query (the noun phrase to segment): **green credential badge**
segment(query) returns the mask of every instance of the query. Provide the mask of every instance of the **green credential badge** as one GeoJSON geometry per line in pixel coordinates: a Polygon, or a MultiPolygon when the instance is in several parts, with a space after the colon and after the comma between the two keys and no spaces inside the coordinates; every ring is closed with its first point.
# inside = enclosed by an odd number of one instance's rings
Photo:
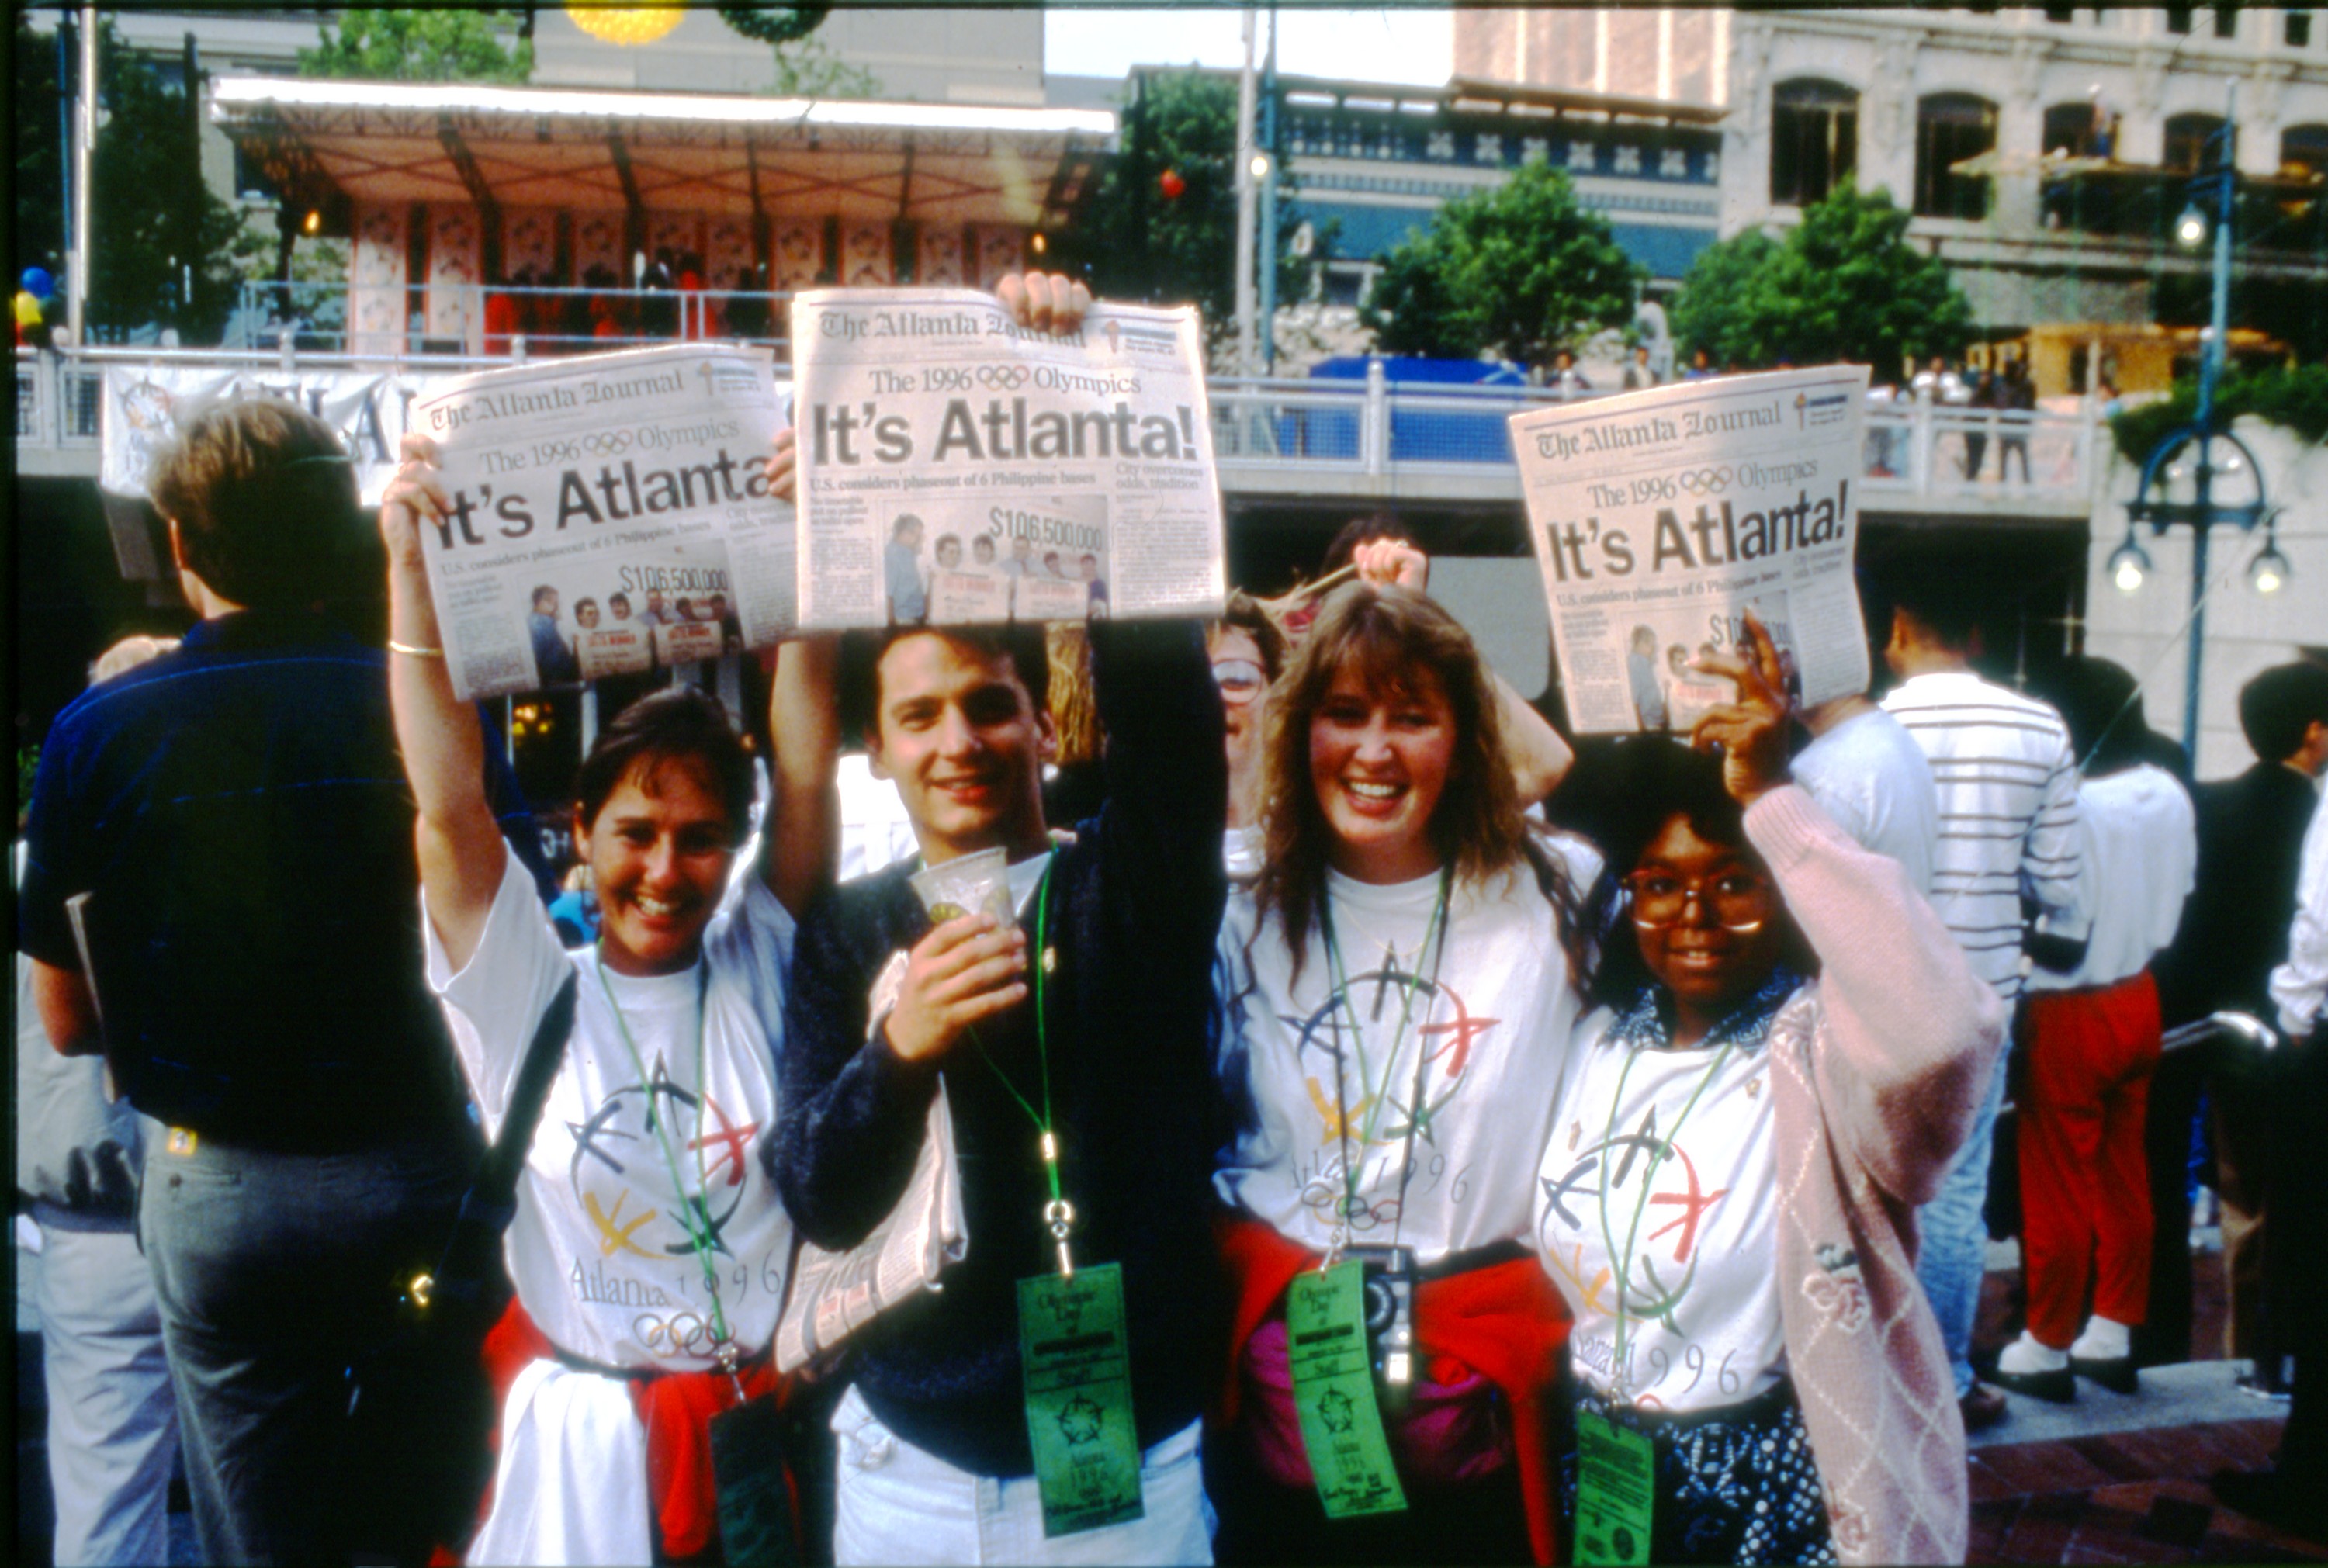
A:
{"type": "Polygon", "coordinates": [[[1304,1270],[1288,1285],[1287,1306],[1290,1370],[1306,1450],[1321,1503],[1329,1519],[1403,1511],[1408,1507],[1394,1467],[1376,1399],[1363,1312],[1362,1263],[1348,1259],[1324,1272],[1304,1270]]]}
{"type": "Polygon", "coordinates": [[[1027,1419],[1047,1537],[1057,1537],[1142,1518],[1141,1454],[1134,1421],[1120,1267],[1112,1263],[1077,1270],[1071,1277],[1050,1274],[1022,1279],[1017,1284],[1027,1419]]]}
{"type": "Polygon", "coordinates": [[[1635,1568],[1648,1563],[1655,1479],[1653,1451],[1649,1440],[1638,1432],[1615,1426],[1597,1414],[1583,1412],[1577,1417],[1579,1485],[1573,1561],[1582,1568],[1635,1568]]]}

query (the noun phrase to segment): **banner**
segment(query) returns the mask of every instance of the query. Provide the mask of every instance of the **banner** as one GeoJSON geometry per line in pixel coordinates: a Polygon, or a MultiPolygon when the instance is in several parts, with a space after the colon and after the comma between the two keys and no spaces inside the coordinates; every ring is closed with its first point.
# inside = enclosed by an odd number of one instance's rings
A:
{"type": "Polygon", "coordinates": [[[1834,367],[1718,378],[1513,416],[1509,422],[1533,540],[1545,585],[1571,719],[1578,732],[1687,731],[1708,709],[1734,699],[1732,683],[1691,671],[1690,662],[1741,643],[1743,613],[1752,609],[1776,642],[1789,693],[1805,707],[1865,690],[1871,674],[1854,568],[1867,368],[1834,367]]]}
{"type": "Polygon", "coordinates": [[[290,373],[254,367],[221,368],[156,363],[149,365],[108,365],[104,371],[100,430],[100,486],[117,494],[142,498],[153,460],[176,437],[180,418],[209,402],[272,397],[295,402],[335,429],[352,455],[363,502],[374,506],[399,461],[398,452],[412,403],[455,380],[454,375],[340,369],[296,370],[290,373]]]}
{"type": "Polygon", "coordinates": [[[1225,591],[1223,530],[1196,311],[1099,305],[1072,333],[1039,333],[1018,326],[993,296],[957,289],[839,290],[804,293],[792,304],[803,504],[798,573],[801,624],[812,627],[1217,615],[1225,591]]]}
{"type": "Polygon", "coordinates": [[[538,362],[453,378],[411,405],[412,427],[437,441],[451,513],[422,533],[441,634],[455,691],[465,699],[571,683],[605,674],[690,662],[773,643],[793,629],[795,538],[793,509],[770,496],[762,464],[785,417],[765,349],[685,344],[538,362]]]}

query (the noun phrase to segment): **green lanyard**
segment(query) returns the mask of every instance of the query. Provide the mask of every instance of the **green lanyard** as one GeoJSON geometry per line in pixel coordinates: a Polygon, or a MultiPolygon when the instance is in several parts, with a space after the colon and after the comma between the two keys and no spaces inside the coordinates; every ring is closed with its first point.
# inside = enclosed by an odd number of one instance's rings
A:
{"type": "MultiPolygon", "coordinates": [[[[1613,1313],[1616,1322],[1612,1357],[1614,1402],[1620,1404],[1629,1402],[1626,1350],[1628,1323],[1625,1299],[1640,1224],[1644,1215],[1654,1169],[1674,1152],[1681,1128],[1706,1089],[1723,1068],[1737,1041],[1735,1036],[1724,1042],[1665,1136],[1646,1157],[1641,1185],[1616,1277],[1613,1313]]],[[[1603,1160],[1614,1136],[1630,1070],[1642,1050],[1629,1047],[1611,1103],[1603,1141],[1603,1160]]],[[[1604,1244],[1614,1260],[1619,1253],[1610,1229],[1607,1200],[1604,1196],[1598,1206],[1604,1244]]]]}
{"type": "Polygon", "coordinates": [[[648,1126],[662,1152],[679,1207],[678,1219],[702,1269],[710,1302],[711,1329],[716,1358],[733,1378],[737,1359],[721,1304],[718,1277],[709,1257],[717,1244],[705,1210],[699,1213],[708,1179],[702,1160],[702,1128],[708,1085],[705,1077],[705,1024],[709,962],[708,956],[699,957],[695,1053],[695,1092],[697,1099],[698,1208],[691,1209],[681,1180],[676,1152],[670,1140],[668,1118],[657,1116],[653,1091],[622,1009],[614,995],[601,953],[593,955],[602,989],[615,1019],[619,1034],[646,1095],[648,1126]]]}
{"type": "MultiPolygon", "coordinates": [[[[1336,1053],[1336,1092],[1339,1132],[1345,1171],[1346,1201],[1322,1266],[1330,1270],[1347,1245],[1358,1204],[1359,1169],[1387,1096],[1388,1083],[1412,1020],[1412,1004],[1415,992],[1424,982],[1420,974],[1402,979],[1402,1009],[1398,1027],[1385,1057],[1384,1092],[1374,1094],[1359,1140],[1359,1161],[1354,1164],[1350,1152],[1349,1118],[1340,1051],[1336,1053]]],[[[1361,1026],[1333,930],[1330,888],[1319,906],[1320,927],[1333,982],[1349,1019],[1351,1035],[1358,1054],[1358,1069],[1362,1086],[1372,1083],[1361,1026]]],[[[1430,984],[1434,992],[1445,950],[1452,873],[1451,864],[1442,868],[1436,901],[1416,954],[1418,971],[1423,951],[1435,947],[1430,984]]],[[[1393,1245],[1403,1229],[1404,1193],[1412,1172],[1414,1137],[1422,1120],[1422,1101],[1427,1062],[1419,1046],[1401,1176],[1399,1214],[1394,1223],[1393,1245]]]]}
{"type": "Polygon", "coordinates": [[[1038,1148],[1050,1195],[1041,1216],[1056,1246],[1059,1275],[1070,1279],[1075,1273],[1067,1241],[1076,1218],[1073,1207],[1064,1197],[1048,1065],[1047,1015],[1047,980],[1056,960],[1048,940],[1049,890],[1056,856],[1056,847],[1048,853],[1035,895],[1037,908],[1037,955],[1033,985],[1041,1106],[1039,1113],[993,1059],[973,1027],[967,1031],[972,1041],[1002,1085],[1030,1120],[1038,1133],[1038,1148]]]}

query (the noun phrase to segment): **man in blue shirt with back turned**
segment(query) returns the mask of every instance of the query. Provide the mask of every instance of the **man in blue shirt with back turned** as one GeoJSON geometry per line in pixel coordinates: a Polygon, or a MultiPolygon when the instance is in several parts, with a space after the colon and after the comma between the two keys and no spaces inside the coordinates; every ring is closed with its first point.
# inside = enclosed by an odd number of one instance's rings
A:
{"type": "Polygon", "coordinates": [[[29,816],[19,930],[49,1038],[68,1056],[106,1051],[123,1097],[167,1130],[147,1141],[140,1227],[161,1308],[202,1559],[209,1563],[343,1562],[361,1547],[418,1561],[436,1538],[455,1538],[465,1409],[487,1398],[474,1368],[388,1358],[366,1376],[361,1436],[351,1420],[348,1370],[394,1341],[399,1284],[441,1250],[480,1148],[437,1010],[423,983],[413,819],[390,721],[384,655],[340,630],[321,610],[361,560],[366,530],[350,465],[332,430],[289,403],[263,398],[201,411],[156,465],[149,484],[199,622],[176,650],[91,690],[58,717],[44,747],[29,816]],[[85,972],[70,907],[84,895],[85,972]]]}

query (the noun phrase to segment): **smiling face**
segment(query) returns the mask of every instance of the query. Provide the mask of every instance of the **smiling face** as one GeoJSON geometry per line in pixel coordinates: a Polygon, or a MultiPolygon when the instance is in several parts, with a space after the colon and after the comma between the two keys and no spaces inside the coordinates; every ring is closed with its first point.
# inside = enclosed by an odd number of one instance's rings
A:
{"type": "Polygon", "coordinates": [[[1353,663],[1345,661],[1310,720],[1309,753],[1310,781],[1320,812],[1333,840],[1328,857],[1334,868],[1363,882],[1387,883],[1412,880],[1438,869],[1440,858],[1430,833],[1431,822],[1451,771],[1457,741],[1455,714],[1435,671],[1415,667],[1401,689],[1371,688],[1353,663]]]}
{"type": "MultiPolygon", "coordinates": [[[[1671,925],[1635,928],[1640,952],[1650,972],[1671,991],[1676,1002],[1677,1043],[1688,1044],[1703,1036],[1764,982],[1779,961],[1784,935],[1776,892],[1767,897],[1769,914],[1754,931],[1733,930],[1723,925],[1710,897],[1690,897],[1671,925]]],[[[1671,816],[1640,853],[1635,869],[1710,888],[1725,877],[1747,877],[1767,885],[1767,876],[1743,849],[1710,841],[1699,835],[1684,813],[1671,816]]]]}
{"type": "Polygon", "coordinates": [[[595,601],[585,599],[577,602],[575,612],[575,616],[577,625],[585,629],[595,628],[599,623],[599,610],[595,601]]]}
{"type": "Polygon", "coordinates": [[[1014,860],[1040,852],[1047,841],[1041,800],[1041,766],[1056,746],[1050,717],[1035,705],[1009,653],[992,653],[942,634],[924,633],[898,638],[884,651],[877,666],[877,734],[868,750],[875,775],[895,780],[926,859],[933,864],[990,847],[1003,846],[1014,860]]]}
{"type": "Polygon", "coordinates": [[[717,909],[737,850],[737,833],[704,765],[689,759],[646,756],[630,769],[588,824],[576,831],[576,850],[590,868],[601,910],[601,953],[607,967],[621,974],[651,975],[676,972],[691,966],[699,953],[702,933],[717,909]]]}

